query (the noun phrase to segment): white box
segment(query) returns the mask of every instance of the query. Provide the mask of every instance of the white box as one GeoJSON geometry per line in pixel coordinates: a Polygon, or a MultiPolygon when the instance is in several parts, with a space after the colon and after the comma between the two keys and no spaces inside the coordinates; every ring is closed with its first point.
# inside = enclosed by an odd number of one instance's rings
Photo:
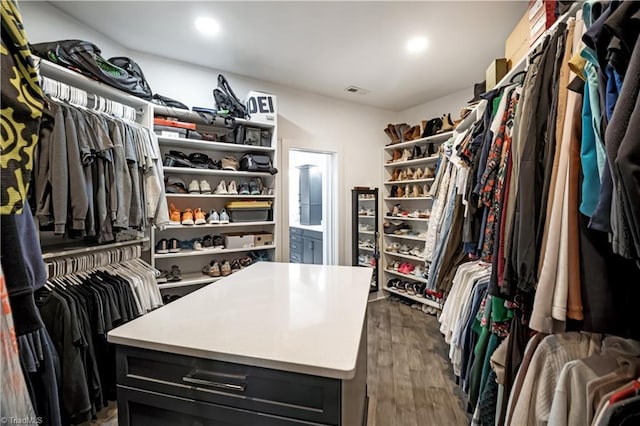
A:
{"type": "Polygon", "coordinates": [[[251,116],[251,121],[275,125],[277,121],[277,107],[276,96],[271,94],[255,91],[250,91],[247,97],[246,105],[249,113],[251,116]]]}
{"type": "Polygon", "coordinates": [[[225,248],[230,249],[253,248],[255,243],[254,234],[225,234],[225,248]]]}

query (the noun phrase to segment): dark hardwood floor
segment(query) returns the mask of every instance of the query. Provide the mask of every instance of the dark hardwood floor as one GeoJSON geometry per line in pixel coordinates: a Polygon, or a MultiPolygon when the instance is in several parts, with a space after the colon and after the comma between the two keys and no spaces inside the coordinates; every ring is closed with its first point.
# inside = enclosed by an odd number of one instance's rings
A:
{"type": "Polygon", "coordinates": [[[435,316],[427,314],[403,304],[387,299],[369,303],[368,310],[368,389],[369,397],[368,426],[427,426],[468,425],[469,421],[464,409],[463,394],[455,383],[448,357],[448,347],[438,329],[439,324],[435,316]]]}

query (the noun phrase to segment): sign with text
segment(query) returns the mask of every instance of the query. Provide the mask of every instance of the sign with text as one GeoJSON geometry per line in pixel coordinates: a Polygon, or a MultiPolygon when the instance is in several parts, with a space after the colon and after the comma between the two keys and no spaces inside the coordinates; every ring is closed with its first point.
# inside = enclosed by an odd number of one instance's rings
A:
{"type": "Polygon", "coordinates": [[[246,104],[252,121],[272,124],[276,124],[277,120],[277,111],[276,96],[271,94],[254,91],[250,91],[248,95],[246,104]]]}

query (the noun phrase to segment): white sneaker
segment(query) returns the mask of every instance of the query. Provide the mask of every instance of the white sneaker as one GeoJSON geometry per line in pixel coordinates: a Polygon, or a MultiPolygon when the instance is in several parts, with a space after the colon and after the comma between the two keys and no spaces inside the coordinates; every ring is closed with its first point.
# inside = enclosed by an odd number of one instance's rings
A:
{"type": "Polygon", "coordinates": [[[419,265],[417,265],[414,269],[412,273],[414,276],[422,278],[423,276],[423,270],[421,266],[419,265]]]}
{"type": "Polygon", "coordinates": [[[237,195],[238,193],[235,181],[231,181],[229,184],[228,189],[228,194],[237,195]]]}
{"type": "Polygon", "coordinates": [[[221,180],[215,190],[215,194],[228,194],[226,183],[224,180],[221,180]]]}
{"type": "Polygon", "coordinates": [[[208,181],[203,179],[204,180],[201,180],[199,184],[200,186],[200,193],[205,194],[211,194],[211,187],[208,181]]]}
{"type": "Polygon", "coordinates": [[[215,209],[214,209],[210,211],[210,214],[208,219],[208,223],[211,224],[218,224],[220,223],[220,219],[219,215],[215,209]]]}
{"type": "Polygon", "coordinates": [[[228,224],[230,220],[229,221],[229,217],[225,209],[222,209],[219,216],[221,225],[222,224],[228,224]]]}
{"type": "Polygon", "coordinates": [[[201,190],[198,181],[194,179],[194,180],[191,181],[188,187],[189,194],[190,193],[200,193],[201,190]]]}

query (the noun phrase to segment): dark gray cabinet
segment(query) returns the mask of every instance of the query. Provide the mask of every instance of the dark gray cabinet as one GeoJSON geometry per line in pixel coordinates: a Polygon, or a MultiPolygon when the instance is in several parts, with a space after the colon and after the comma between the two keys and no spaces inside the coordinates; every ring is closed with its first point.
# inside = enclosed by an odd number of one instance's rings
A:
{"type": "Polygon", "coordinates": [[[323,264],[323,236],[322,232],[310,230],[294,227],[290,227],[290,262],[293,263],[316,264],[323,264]]]}
{"type": "Polygon", "coordinates": [[[300,224],[305,225],[320,225],[322,221],[322,175],[320,167],[309,165],[299,166],[299,192],[300,196],[299,200],[300,208],[300,224]]]}

